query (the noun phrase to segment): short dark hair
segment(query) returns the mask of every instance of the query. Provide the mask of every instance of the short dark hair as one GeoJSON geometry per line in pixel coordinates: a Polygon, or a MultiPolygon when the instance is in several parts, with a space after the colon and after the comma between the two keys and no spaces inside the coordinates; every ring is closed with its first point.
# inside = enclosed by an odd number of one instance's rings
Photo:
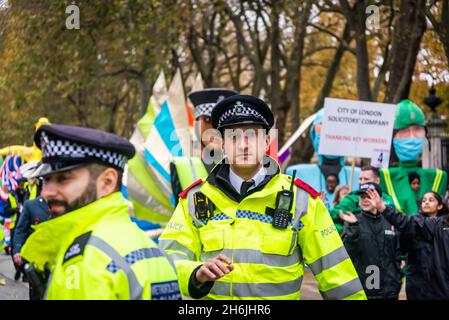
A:
{"type": "Polygon", "coordinates": [[[329,174],[325,177],[326,180],[326,182],[329,177],[334,177],[336,180],[338,185],[339,181],[339,178],[337,174],[331,173],[329,174]]]}
{"type": "MultiPolygon", "coordinates": [[[[106,170],[108,168],[112,168],[103,164],[95,163],[90,163],[86,166],[90,174],[92,179],[96,180],[100,174],[106,170]]],[[[122,185],[123,171],[114,168],[112,169],[116,170],[118,174],[116,186],[114,191],[117,192],[121,191],[122,187],[122,185]]]]}
{"type": "Polygon", "coordinates": [[[367,166],[365,166],[361,168],[361,171],[372,171],[374,175],[378,178],[380,178],[380,174],[379,169],[373,166],[369,165],[367,166]]]}
{"type": "Polygon", "coordinates": [[[409,183],[412,183],[415,179],[419,179],[417,180],[420,181],[420,175],[419,177],[418,173],[414,172],[411,172],[408,177],[409,181],[409,183]]]}

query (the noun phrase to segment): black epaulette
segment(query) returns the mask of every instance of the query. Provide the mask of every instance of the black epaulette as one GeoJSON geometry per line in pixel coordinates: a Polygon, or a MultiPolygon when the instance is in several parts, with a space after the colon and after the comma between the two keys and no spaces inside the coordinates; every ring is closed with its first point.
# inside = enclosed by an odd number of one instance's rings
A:
{"type": "Polygon", "coordinates": [[[68,261],[75,257],[82,255],[83,255],[86,246],[90,238],[92,231],[83,234],[74,239],[74,240],[67,250],[64,255],[64,259],[62,264],[64,264],[68,261]]]}

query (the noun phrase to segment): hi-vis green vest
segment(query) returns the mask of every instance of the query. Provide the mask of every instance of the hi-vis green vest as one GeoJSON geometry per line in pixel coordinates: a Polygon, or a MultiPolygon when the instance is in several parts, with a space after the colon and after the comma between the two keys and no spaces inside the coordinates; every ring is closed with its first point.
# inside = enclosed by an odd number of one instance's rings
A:
{"type": "MultiPolygon", "coordinates": [[[[12,209],[16,209],[18,207],[17,202],[15,198],[11,193],[8,198],[12,209]]],[[[11,216],[10,229],[14,229],[15,227],[16,222],[17,218],[17,214],[14,214],[11,216]]]]}
{"type": "Polygon", "coordinates": [[[320,292],[325,299],[367,299],[356,271],[343,245],[339,235],[326,208],[316,192],[298,179],[296,183],[294,205],[292,209],[293,219],[287,228],[282,231],[271,226],[272,218],[266,214],[266,207],[274,208],[278,191],[290,188],[291,177],[279,173],[269,181],[263,189],[250,194],[238,204],[219,189],[208,182],[200,181],[185,190],[175,211],[160,239],[159,244],[174,260],[178,273],[182,295],[189,296],[189,280],[193,271],[208,259],[224,254],[230,258],[234,267],[233,271],[213,283],[212,289],[205,299],[299,299],[304,270],[304,263],[309,265],[318,282],[320,292]],[[216,208],[213,216],[207,220],[200,220],[196,217],[193,196],[199,190],[214,203],[216,208]],[[310,194],[303,189],[310,190],[310,194]]]}
{"type": "Polygon", "coordinates": [[[29,185],[31,184],[27,183],[25,185],[26,190],[29,192],[29,196],[28,200],[32,200],[36,198],[37,196],[37,184],[29,185]]]}
{"type": "Polygon", "coordinates": [[[393,199],[395,205],[399,212],[402,212],[408,215],[412,215],[418,212],[420,208],[418,207],[417,200],[423,197],[424,194],[429,191],[433,191],[444,197],[446,191],[447,179],[447,175],[445,171],[438,169],[424,169],[413,165],[417,162],[412,162],[408,163],[403,163],[401,167],[384,168],[380,170],[381,180],[380,184],[384,192],[387,192],[393,199]],[[417,193],[411,189],[408,177],[411,172],[414,172],[418,174],[420,178],[420,188],[417,193]]]}
{"type": "Polygon", "coordinates": [[[39,270],[43,270],[47,263],[51,272],[45,295],[45,299],[180,299],[179,287],[175,270],[170,261],[151,239],[130,220],[126,202],[120,193],[114,193],[79,209],[37,225],[21,251],[22,256],[39,270]]]}
{"type": "Polygon", "coordinates": [[[204,179],[208,177],[208,173],[204,164],[200,158],[196,157],[174,157],[173,160],[180,182],[182,190],[184,190],[188,187],[193,183],[199,179],[204,179]]]}
{"type": "Polygon", "coordinates": [[[3,232],[3,228],[0,224],[0,250],[3,250],[4,249],[6,245],[4,231],[3,232]]]}

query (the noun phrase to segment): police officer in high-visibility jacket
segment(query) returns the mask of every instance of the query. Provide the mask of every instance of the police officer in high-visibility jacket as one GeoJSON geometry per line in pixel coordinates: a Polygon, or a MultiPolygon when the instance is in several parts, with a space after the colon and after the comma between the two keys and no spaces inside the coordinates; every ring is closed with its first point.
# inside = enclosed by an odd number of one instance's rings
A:
{"type": "Polygon", "coordinates": [[[227,97],[237,94],[236,91],[220,88],[208,88],[206,89],[192,92],[187,96],[194,106],[195,110],[194,114],[195,118],[195,134],[200,146],[201,157],[174,157],[170,165],[171,184],[176,206],[178,203],[178,195],[185,189],[198,179],[206,178],[212,169],[221,159],[221,141],[212,126],[211,119],[211,114],[214,107],[219,101],[227,97]]]}
{"type": "Polygon", "coordinates": [[[181,297],[175,269],[164,253],[130,220],[127,203],[121,194],[121,179],[126,161],[136,153],[133,145],[125,139],[109,133],[87,128],[54,124],[41,126],[35,135],[36,145],[43,151],[42,164],[33,175],[43,177],[44,181],[41,194],[47,201],[51,216],[50,220],[37,225],[21,250],[22,257],[32,265],[25,268],[30,282],[40,290],[46,285],[44,297],[48,299],[177,299],[181,297]],[[45,278],[44,271],[50,273],[46,284],[42,285],[38,280],[45,278]]]}
{"type": "Polygon", "coordinates": [[[268,132],[274,124],[273,114],[266,103],[255,97],[237,94],[222,101],[212,111],[212,124],[224,134],[223,149],[225,157],[213,170],[205,181],[199,180],[183,192],[178,206],[160,239],[160,247],[174,258],[182,294],[197,299],[299,299],[305,263],[309,265],[318,282],[320,292],[325,299],[366,299],[361,283],[328,212],[316,191],[302,181],[280,173],[279,165],[265,154],[270,142],[268,132]]]}

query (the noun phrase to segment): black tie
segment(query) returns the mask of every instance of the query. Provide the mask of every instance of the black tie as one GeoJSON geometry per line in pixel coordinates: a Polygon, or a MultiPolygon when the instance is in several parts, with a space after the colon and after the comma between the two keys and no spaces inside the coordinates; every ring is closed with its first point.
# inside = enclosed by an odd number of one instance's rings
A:
{"type": "Polygon", "coordinates": [[[242,183],[240,190],[240,194],[242,195],[245,195],[250,187],[252,187],[255,183],[255,182],[252,178],[251,180],[245,181],[242,183]]]}

